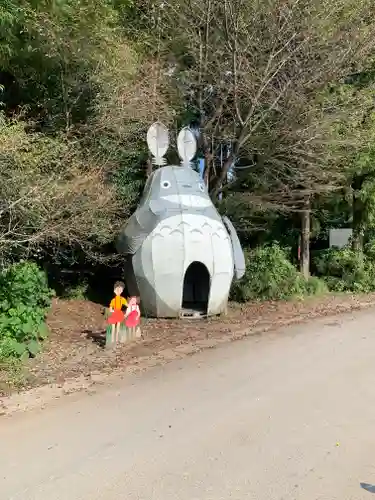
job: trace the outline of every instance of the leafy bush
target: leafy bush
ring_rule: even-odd
[[[328,293],[329,289],[325,281],[315,276],[311,276],[305,283],[305,285],[306,295],[310,296],[311,295],[323,295],[327,293]]]
[[[74,286],[67,287],[62,295],[60,296],[66,299],[77,300],[86,300],[89,286],[87,282],[85,281],[82,283],[80,283]]]
[[[33,307],[45,308],[49,306],[53,293],[49,287],[45,273],[39,269],[35,263],[22,261],[8,267],[4,272],[0,274],[0,311],[6,310],[14,304],[24,304]]]
[[[238,282],[234,284],[231,293],[231,298],[236,301],[243,302],[251,300],[273,300],[288,299],[292,297],[302,297],[309,294],[322,293],[326,287],[318,278],[312,278],[306,281],[289,260],[286,251],[277,245],[273,245],[269,247],[261,247],[248,252],[246,256],[247,264],[245,276]]]
[[[45,273],[39,269],[36,264],[28,262],[20,262],[9,267],[0,274],[0,359],[11,357],[20,358],[30,355],[34,356],[40,351],[40,342],[47,337],[48,332],[45,322],[45,316],[51,300],[53,292],[49,289]]]
[[[342,292],[347,292],[366,293],[375,289],[375,266],[372,260],[363,253],[354,251],[346,247],[341,249],[333,248],[320,252],[314,257],[314,264],[317,270],[318,275],[322,276],[331,291]]]
[[[365,244],[364,248],[364,252],[367,258],[375,262],[375,239],[373,238],[372,238]]]

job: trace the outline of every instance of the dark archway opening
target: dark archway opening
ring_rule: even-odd
[[[185,273],[183,290],[182,309],[198,312],[205,315],[207,314],[210,286],[210,275],[205,265],[200,262],[194,261],[196,262],[191,263]]]

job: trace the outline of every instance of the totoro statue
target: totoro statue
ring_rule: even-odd
[[[178,137],[178,151],[183,163],[179,166],[163,166],[165,162],[164,156],[168,147],[168,131],[162,124],[156,123],[150,127],[147,139],[155,164],[159,166],[148,178],[138,207],[120,233],[117,243],[117,250],[126,256],[125,277],[129,293],[140,296],[143,310],[148,316],[168,318],[172,317],[217,315],[226,311],[229,292],[234,275],[238,278],[242,277],[245,271],[245,259],[234,227],[226,217],[222,218],[211,201],[205,185],[196,171],[189,165],[196,152],[196,143],[192,132],[186,128],[181,131]]]

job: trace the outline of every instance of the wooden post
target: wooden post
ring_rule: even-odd
[[[301,249],[300,270],[304,277],[308,279],[310,275],[310,219],[311,215],[310,200],[306,200],[304,208],[301,213]]]
[[[152,162],[152,158],[150,155],[149,157],[146,164],[146,178],[147,178],[152,174],[153,168]]]
[[[360,196],[360,192],[363,186],[364,178],[363,176],[355,176],[352,182],[352,189],[353,193],[352,198],[352,214],[353,226],[352,245],[352,249],[357,252],[361,252],[363,250],[364,230],[364,223],[365,205]]]

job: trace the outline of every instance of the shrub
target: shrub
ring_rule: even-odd
[[[364,252],[367,258],[375,262],[375,239],[371,238],[365,245],[364,248]]]
[[[318,275],[322,276],[331,291],[364,293],[369,292],[375,289],[375,266],[371,259],[361,252],[357,252],[346,247],[341,249],[333,248],[318,253],[314,259],[314,264],[317,270]]]
[[[307,282],[288,259],[287,252],[276,244],[269,247],[261,247],[248,252],[246,256],[247,263],[245,276],[241,280],[234,284],[231,293],[231,298],[236,301],[243,302],[251,300],[273,300],[288,299],[292,297],[302,297],[310,293],[321,293],[325,288],[321,281],[316,278],[312,278]]]
[[[45,316],[51,300],[53,292],[49,289],[45,273],[38,268],[36,264],[28,262],[22,262],[12,265],[0,274],[0,359],[11,357],[21,358],[30,355],[34,356],[40,351],[40,342],[46,338],[48,332],[45,322]]]
[[[327,285],[324,280],[320,279],[320,278],[315,276],[311,276],[305,283],[306,295],[322,295],[327,294],[329,290]]]
[[[36,307],[45,308],[49,306],[53,293],[48,286],[47,278],[45,273],[39,269],[35,263],[22,261],[8,267],[0,276],[0,311],[4,311],[13,304],[24,304],[31,307]]]
[[[64,292],[60,296],[67,299],[82,300],[86,300],[87,298],[88,290],[89,286],[87,282],[85,281],[82,283],[80,283],[74,286],[67,287]]]

